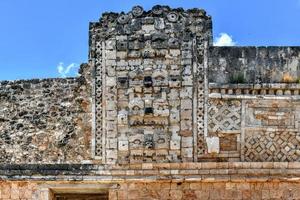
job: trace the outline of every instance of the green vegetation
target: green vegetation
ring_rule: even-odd
[[[229,78],[229,82],[232,84],[241,84],[246,82],[244,75],[242,72],[240,72],[232,74]]]

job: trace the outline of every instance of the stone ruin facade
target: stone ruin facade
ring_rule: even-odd
[[[166,6],[156,6],[146,12],[141,6],[135,6],[129,13],[104,13],[98,22],[90,23],[89,54],[89,63],[81,65],[80,76],[75,78],[16,81],[0,81],[0,199],[48,200],[119,199],[300,199],[300,92],[300,47],[213,47],[212,42],[212,19],[201,9],[172,9]]]

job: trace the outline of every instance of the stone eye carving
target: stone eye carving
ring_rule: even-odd
[[[166,142],[164,138],[159,138],[157,141],[158,144],[162,144]]]
[[[168,42],[169,47],[173,49],[175,49],[179,48],[179,40],[176,38],[170,38]]]
[[[158,6],[154,6],[152,9],[152,13],[156,15],[161,15],[163,12],[163,8],[161,6],[157,5]]]
[[[133,144],[138,145],[140,145],[142,143],[141,140],[137,139],[136,138],[133,142]]]
[[[153,83],[152,78],[151,76],[145,76],[144,79],[144,86],[147,88],[152,87]]]
[[[117,41],[117,50],[122,51],[126,51],[128,46],[127,41]]]
[[[118,124],[121,125],[127,125],[128,123],[128,112],[125,110],[121,110],[118,114]]]
[[[172,12],[168,14],[167,17],[170,22],[177,22],[177,21],[179,17],[177,13],[173,12]]]
[[[118,77],[118,82],[117,86],[120,88],[128,88],[128,77]]]
[[[124,15],[119,16],[117,20],[119,24],[125,24],[129,22],[130,17],[128,15],[124,14]]]
[[[132,8],[132,12],[133,16],[138,17],[142,15],[144,11],[142,7],[140,6],[135,6]]]

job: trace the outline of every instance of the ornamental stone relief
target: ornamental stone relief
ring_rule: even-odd
[[[179,11],[171,10],[167,7],[154,7],[151,12],[145,13],[142,7],[135,6],[129,14],[121,14],[112,19],[108,16],[104,16],[100,22],[91,26],[91,60],[94,64],[96,70],[95,99],[95,154],[106,163],[111,164],[117,163],[168,162],[194,161],[194,153],[197,149],[197,127],[196,118],[197,92],[196,87],[200,87],[199,91],[203,94],[203,84],[198,84],[195,75],[197,66],[194,52],[203,51],[203,48],[197,49],[197,40],[204,42],[204,33],[195,33],[195,27],[209,19],[200,10],[188,11]],[[198,70],[199,77],[203,82],[203,67]]]

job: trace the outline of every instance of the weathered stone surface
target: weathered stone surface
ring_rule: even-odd
[[[91,121],[90,74],[88,74],[89,67],[85,66],[82,66],[82,74],[79,78],[17,81],[10,82],[6,81],[0,82],[0,155],[0,163],[79,163],[84,160],[90,160],[92,155],[90,143],[91,137]]]
[[[112,15],[108,18],[102,17],[99,24],[91,25],[90,34],[91,41],[90,52],[90,61],[100,76],[96,78],[96,89],[102,92],[95,96],[96,105],[104,104],[96,107],[96,125],[105,127],[95,131],[96,138],[95,145],[98,150],[95,156],[102,157],[104,162],[118,163],[119,158],[123,163],[127,161],[136,163],[149,162],[177,162],[181,160],[194,160],[193,151],[196,135],[193,122],[196,102],[195,94],[193,90],[198,76],[195,72],[192,61],[196,54],[203,54],[204,47],[200,45],[200,41],[210,43],[211,27],[205,24],[200,32],[196,31],[198,26],[196,22],[201,21],[209,24],[211,19],[199,10],[170,9],[169,7],[154,7],[152,11],[144,12],[143,8],[136,6],[128,14]],[[113,24],[107,29],[104,25],[110,22],[116,16],[119,25]],[[177,136],[171,136],[171,125],[179,128]],[[118,146],[102,137],[109,137],[119,141]],[[192,51],[193,40],[197,40],[194,46],[199,43],[198,51]],[[99,59],[107,65],[96,64]],[[102,144],[103,140],[109,142],[103,148]],[[199,69],[198,74],[204,74],[203,70]],[[121,159],[126,154],[130,159]],[[181,151],[175,151],[169,152],[169,150],[179,150],[185,148]],[[118,64],[116,68],[112,67],[114,63]],[[104,37],[107,31],[111,34]],[[198,90],[204,90],[201,85]],[[114,155],[120,150],[120,155]],[[121,135],[120,130],[126,133]],[[150,129],[152,134],[147,133]]]
[[[300,155],[300,138],[299,134],[300,124],[299,47],[212,47],[212,29],[211,18],[201,9],[172,9],[166,6],[155,6],[148,12],[139,6],[135,6],[129,13],[104,13],[99,22],[90,23],[90,45],[89,64],[82,65],[79,77],[75,78],[0,82],[0,178],[0,199],[53,200],[57,192],[81,193],[102,191],[112,199],[299,199]]]
[[[284,81],[287,82],[297,82],[300,75],[299,71],[300,63],[300,47],[210,47],[209,52],[209,82],[224,83],[231,83],[236,81],[234,77],[240,74],[244,77],[242,82],[249,83],[279,83]]]

